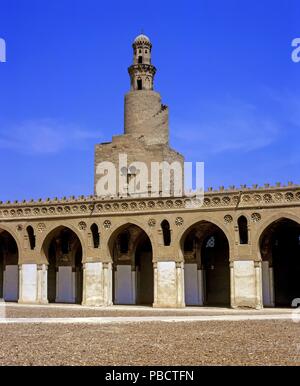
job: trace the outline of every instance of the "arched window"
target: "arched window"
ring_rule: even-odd
[[[91,229],[93,244],[93,248],[99,248],[100,242],[99,228],[98,228],[97,224],[93,223],[91,227],[90,229]]]
[[[238,220],[239,235],[240,243],[241,244],[248,244],[248,225],[247,218],[244,216],[240,216]]]
[[[143,63],[143,58],[144,57],[140,56],[138,58],[138,63],[141,64]]]
[[[169,222],[167,220],[163,220],[161,224],[161,226],[163,234],[164,245],[166,246],[170,246],[171,242],[171,235]]]
[[[28,226],[27,229],[27,233],[29,241],[29,243],[31,250],[34,250],[35,248],[36,243],[36,239],[34,233],[33,227],[32,226]]]

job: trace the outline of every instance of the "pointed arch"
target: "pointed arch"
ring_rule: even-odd
[[[268,224],[261,233],[259,239],[259,248],[262,261],[263,299],[264,306],[284,306],[291,307],[293,300],[300,297],[300,225],[299,223],[289,218],[281,217]]]
[[[17,301],[19,297],[19,269],[18,265],[19,259],[19,250],[17,242],[12,233],[7,230],[3,229],[0,224],[0,297],[6,301]]]
[[[114,230],[108,241],[108,245],[113,263],[113,299],[114,304],[147,304],[152,305],[154,300],[154,290],[153,253],[152,242],[146,232],[139,226],[131,223],[127,223]]]
[[[229,255],[229,240],[222,229],[212,222],[206,221],[198,221],[188,227],[184,232],[181,238],[180,243],[181,251],[184,258],[185,292],[185,301],[187,305],[230,306],[230,278]]]
[[[82,294],[83,274],[82,265],[83,247],[81,241],[78,236],[73,230],[66,226],[61,225],[55,228],[46,236],[42,245],[42,251],[48,263],[48,302],[65,303],[76,303],[80,304],[82,300]]]

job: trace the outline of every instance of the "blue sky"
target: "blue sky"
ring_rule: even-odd
[[[143,29],[153,42],[153,62],[158,69],[155,86],[170,109],[170,123],[171,145],[185,155],[187,161],[204,161],[206,186],[246,185],[293,181],[300,184],[300,65],[291,61],[292,40],[300,36],[300,2],[296,0],[190,0],[183,1],[155,0],[149,2],[131,1],[71,0],[0,0],[0,37],[5,39],[7,46],[7,63],[0,63],[0,154],[1,176],[0,200],[8,200],[88,194],[93,193],[93,160],[95,143],[110,141],[112,135],[123,133],[123,95],[130,89],[127,68],[132,62],[132,40]]]

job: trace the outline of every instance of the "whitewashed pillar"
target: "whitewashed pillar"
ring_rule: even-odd
[[[157,262],[154,266],[154,302],[153,307],[160,308],[180,308],[185,306],[184,297],[184,277],[183,262],[167,261],[162,262]]]
[[[82,290],[82,305],[85,305],[86,303],[87,294],[86,285],[87,282],[86,277],[86,273],[85,271],[86,267],[86,263],[83,263],[82,266],[83,273]]]
[[[273,267],[270,267],[269,270],[269,276],[270,294],[270,302],[272,307],[275,307],[275,295],[274,278],[274,272]]]
[[[132,297],[132,304],[137,304],[137,275],[136,268],[134,267],[132,267],[131,276],[131,281],[132,291],[131,289]]]
[[[274,307],[274,291],[273,272],[273,268],[269,266],[269,261],[262,261],[262,280],[263,300],[263,306],[270,307]]]
[[[230,267],[231,287],[231,305],[233,308],[240,307],[246,307],[259,309],[262,308],[262,281],[261,266],[260,262],[256,262],[252,260],[236,260],[231,263]]]
[[[38,281],[37,264],[20,264],[19,267],[19,298],[18,302],[20,303],[31,304],[39,302],[37,296],[38,294]]]
[[[48,270],[48,266],[45,264],[40,264],[38,265],[37,266],[37,302],[40,304],[47,304],[48,302],[48,282],[47,278]]]
[[[234,265],[234,261],[230,262],[230,302],[231,308],[237,308],[235,301],[235,286]]]
[[[177,283],[177,307],[185,307],[185,301],[184,282],[184,262],[178,262],[176,263]]]
[[[255,273],[256,293],[256,302],[255,307],[256,309],[260,309],[263,308],[263,302],[262,283],[262,266],[260,261],[256,261],[255,263],[254,261]]]
[[[157,303],[158,305],[158,276],[157,263],[155,262],[153,263],[154,275],[154,301],[153,305],[154,307]]]
[[[88,306],[100,306],[102,298],[102,282],[101,278],[102,274],[102,263],[83,263],[83,295],[82,304]]]
[[[103,263],[103,294],[102,305],[106,306],[110,306],[113,305],[112,296],[112,290],[113,286],[112,283],[113,279],[112,274],[112,263]]]

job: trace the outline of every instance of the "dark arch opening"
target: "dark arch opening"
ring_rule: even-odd
[[[137,304],[142,304],[146,305],[153,304],[154,300],[154,290],[153,292],[154,284],[153,266],[152,257],[152,248],[150,240],[144,233],[140,240],[136,249],[135,259],[136,269],[138,274],[137,287]]]
[[[161,224],[162,231],[163,233],[163,237],[164,245],[166,246],[170,246],[171,242],[171,236],[170,225],[168,221],[167,220],[163,220]]]
[[[240,216],[238,220],[239,236],[239,240],[240,244],[248,244],[248,222],[246,217],[244,216]]]
[[[143,88],[142,81],[143,80],[139,79],[137,81],[137,86],[138,90],[142,90]]]
[[[92,223],[91,229],[93,245],[93,248],[98,249],[100,245],[100,237],[98,225],[94,223],[93,225]]]
[[[27,228],[27,232],[30,248],[32,250],[34,250],[36,245],[36,239],[33,228],[32,226],[28,226]]]
[[[113,262],[113,304],[139,304],[152,305],[154,300],[154,280],[152,256],[152,247],[150,239],[144,231],[139,227],[133,224],[128,224],[123,226],[113,234],[109,242],[109,246]]]
[[[79,247],[76,252],[75,255],[75,268],[74,266],[75,274],[75,302],[76,304],[80,304],[82,303],[83,295],[83,275],[82,254],[82,249],[83,248]]]
[[[82,258],[82,248],[81,243],[77,235],[70,229],[66,227],[59,227],[50,234],[46,239],[43,246],[43,250],[48,262],[48,301],[51,303],[76,303],[80,304],[82,301],[82,285],[83,281]]]
[[[192,252],[194,250],[195,246],[195,239],[193,233],[191,233],[193,232],[189,233],[185,239],[184,244],[184,251],[188,252]]]
[[[144,57],[140,56],[138,58],[138,63],[141,64],[143,63],[143,58]]]
[[[202,221],[189,229],[184,235],[182,239],[181,244],[184,256],[185,266],[184,272],[185,278],[185,299],[186,305],[226,306],[230,306],[230,278],[229,255],[229,244],[226,236],[222,230],[213,223]]]
[[[263,294],[263,301],[265,306],[291,307],[293,300],[300,297],[300,224],[288,219],[284,218],[269,225],[262,234],[260,240],[260,248],[262,260]]]
[[[17,301],[19,296],[19,276],[18,261],[19,257],[17,244],[15,240],[12,235],[8,232],[0,229],[0,299],[4,299],[4,301]]]
[[[118,237],[118,244],[120,253],[124,254],[128,253],[129,247],[130,234],[129,233],[126,229],[125,231],[121,233]]]

